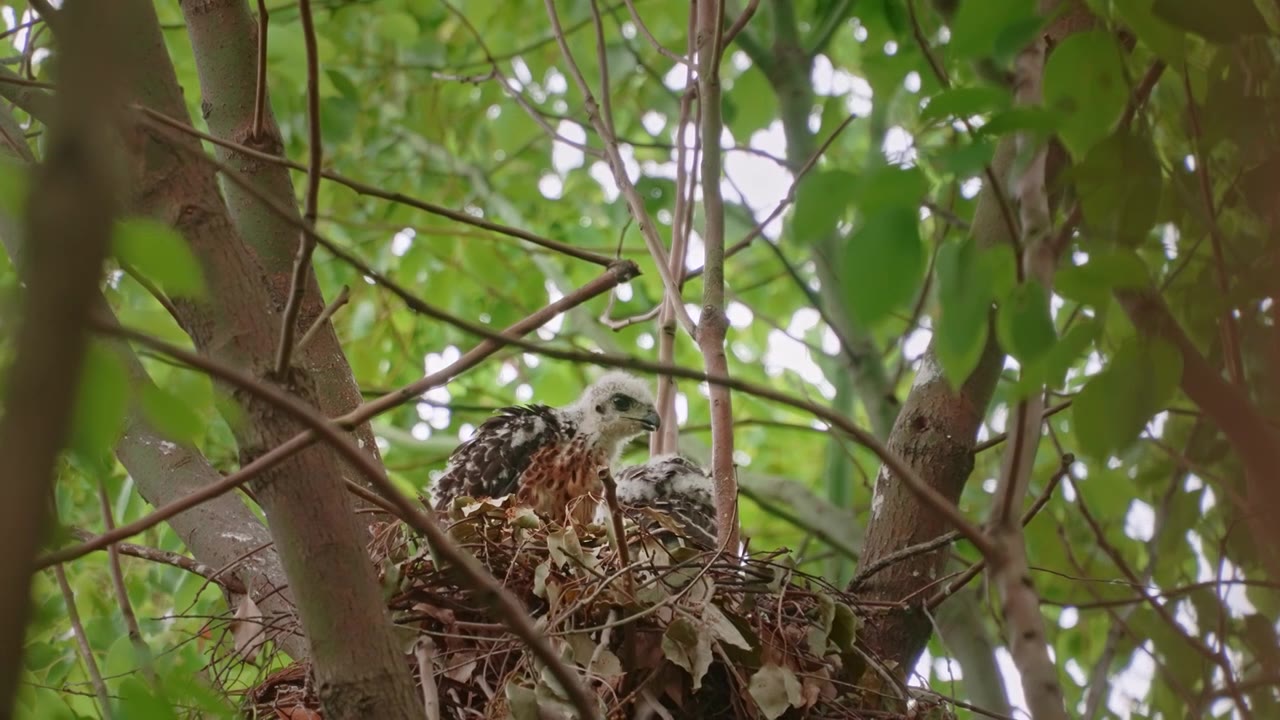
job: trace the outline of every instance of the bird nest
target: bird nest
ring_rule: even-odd
[[[441,518],[454,540],[474,554],[526,607],[553,647],[597,697],[603,718],[894,718],[890,706],[902,710],[903,691],[882,668],[873,668],[857,640],[862,621],[856,602],[822,580],[797,571],[783,552],[757,556],[743,562],[674,542],[670,520],[656,512],[645,523],[626,522],[624,532],[631,563],[624,568],[606,527],[593,523],[549,524],[529,510],[500,500],[459,501]],[[401,525],[387,525],[372,544],[394,620],[405,633],[415,679],[421,686],[428,719],[569,720],[578,716],[557,681],[454,569],[433,562],[431,551]],[[246,695],[246,709],[252,718],[322,718],[306,664],[298,664],[270,676]],[[953,717],[947,709],[918,699],[909,702],[912,717]]]

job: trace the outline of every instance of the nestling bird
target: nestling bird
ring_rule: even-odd
[[[679,455],[665,455],[652,458],[648,462],[623,469],[615,477],[617,498],[624,515],[631,519],[664,545],[681,544],[704,551],[716,549],[716,509],[711,477],[704,469],[689,459]],[[607,517],[608,508],[602,505],[597,512],[597,522]]]
[[[433,484],[432,492],[435,508],[445,510],[456,497],[493,498],[515,493],[518,502],[561,522],[566,516],[566,505],[575,498],[600,491],[599,473],[612,467],[626,442],[640,434],[657,429],[661,425],[650,390],[645,382],[624,373],[615,372],[606,374],[587,388],[576,402],[560,409],[538,404],[503,408],[480,425],[473,436],[454,450],[443,473]],[[593,506],[584,502],[581,506],[588,519]]]

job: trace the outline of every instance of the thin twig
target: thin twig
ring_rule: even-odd
[[[465,212],[450,209],[396,192],[390,192],[330,171],[322,171],[321,176],[325,179],[342,185],[361,195],[378,198],[417,209],[441,217],[495,233],[519,239],[558,253],[607,268],[614,261],[611,257],[581,249],[525,230],[478,218]],[[257,150],[248,146],[208,134],[157,111],[141,106],[134,106],[135,110],[156,124],[162,125],[262,161],[275,163],[296,171],[307,171],[307,166],[292,161],[286,158]]]
[[[1223,248],[1225,241],[1218,222],[1209,170],[1210,159],[1203,146],[1199,113],[1190,82],[1190,74],[1184,71],[1183,76],[1189,123],[1196,167],[1196,174],[1205,214],[1214,262],[1215,275],[1222,299],[1228,303],[1222,314],[1219,325],[1228,375],[1234,384],[1241,385],[1245,382],[1239,330],[1230,298],[1231,282],[1228,272]]]
[[[990,184],[1015,253],[1015,257],[1022,257],[1023,250],[1017,223],[1008,198],[1001,188],[990,163],[983,165],[983,175],[985,182]],[[915,0],[907,0],[906,4],[915,42],[927,61],[934,75],[943,89],[951,89],[951,81],[945,69],[934,55],[920,25],[916,10]],[[960,121],[969,135],[974,135],[974,129],[967,117],[960,117]],[[1022,281],[1023,269],[1020,264],[1016,268],[1018,281]]]
[[[79,655],[95,692],[103,719],[109,720],[113,717],[111,701],[107,686],[100,672],[77,608],[74,593],[67,580],[63,565],[54,565],[53,570],[64,601],[69,622]]]
[[[687,268],[688,243],[692,221],[701,146],[701,134],[694,132],[693,162],[687,164],[688,144],[685,140],[688,134],[695,87],[692,63],[685,63],[685,92],[681,95],[679,118],[675,133],[676,157],[676,196],[672,225],[671,251],[668,260],[670,269],[677,281],[677,289],[682,289]],[[652,434],[650,446],[651,455],[659,455],[678,451],[679,439],[677,416],[675,407],[676,389],[674,378],[659,375],[656,401],[657,411],[662,420],[659,430]],[[658,341],[658,361],[665,364],[673,364],[677,331],[674,304],[684,302],[680,295],[674,296],[664,288],[657,329]],[[686,51],[692,58],[696,37],[696,18],[691,12],[687,25]]]
[[[435,677],[435,662],[436,650],[434,641],[429,637],[424,635],[419,638],[414,647],[416,660],[418,665],[426,720],[440,720],[440,704],[438,688]]]
[[[721,51],[736,39],[737,39],[756,12],[758,8],[760,0],[749,0],[748,5],[730,27],[724,31],[723,37],[720,42]],[[724,14],[722,11],[721,16],[722,23],[724,19]]]
[[[233,490],[312,444],[316,439],[316,433],[303,432],[271,450],[219,481],[158,508],[142,518],[87,540],[80,545],[51,552],[37,559],[36,570],[75,559],[141,533],[176,515]],[[419,397],[428,390],[445,384],[505,347],[505,340],[486,338],[452,364],[413,383],[367,403],[336,420],[339,426],[347,430],[359,426],[373,417]],[[500,337],[529,333],[546,323],[551,318],[613,287],[617,282],[618,275],[610,271],[560,300],[510,326]]]
[[[628,595],[634,593],[634,586],[633,579],[628,569],[631,563],[629,548],[627,544],[623,523],[623,517],[616,491],[616,483],[610,468],[606,466],[600,471],[599,475],[605,494],[606,503],[610,516],[616,552],[619,560],[620,567],[626,570],[623,579],[624,587]]]
[[[307,106],[309,133],[309,160],[305,193],[303,221],[306,227],[315,228],[323,158],[323,150],[320,120],[318,47],[311,9],[310,0],[299,0],[299,10],[306,52],[307,92]],[[311,268],[311,257],[316,246],[312,234],[302,232],[299,238],[288,297],[281,321],[280,339],[275,362],[276,377],[284,377],[289,367],[296,330],[297,320],[302,305]],[[265,28],[262,47],[265,48]]]
[[[1045,489],[1028,510],[1023,514],[1021,522],[1023,527],[1027,526],[1038,514],[1051,498],[1056,489],[1069,472],[1071,464],[1075,462],[1074,456],[1070,454],[1064,454],[1061,459],[1059,469],[1051,478]],[[954,579],[927,600],[924,605],[928,610],[933,610],[945,600],[963,588],[971,580],[983,571],[986,566],[986,559],[975,562],[964,570]]]
[[[135,612],[129,597],[119,557],[120,553],[116,546],[110,546],[108,550],[108,564],[113,586],[129,638],[143,663],[143,672],[152,683],[156,681],[154,669],[151,665],[152,653],[141,633]],[[115,527],[112,508],[105,484],[100,480],[98,484],[99,502],[105,529],[109,531]]]
[[[117,258],[120,268],[152,296],[174,320],[178,320],[181,316],[171,300],[164,291],[139,272],[130,264]]]
[[[555,5],[555,0],[544,0],[544,4],[570,75],[578,85],[585,98],[586,110],[591,123],[604,144],[607,159],[616,183],[625,199],[631,213],[639,225],[641,233],[657,267],[659,276],[668,292],[679,296],[679,287],[668,265],[667,255],[657,232],[656,225],[645,208],[643,200],[627,173],[626,166],[619,149],[617,138],[608,126],[612,120],[599,111],[601,107],[573,56],[563,32]],[[695,324],[684,305],[673,308],[680,323],[692,337],[696,332]]]
[[[350,300],[350,291],[349,286],[343,285],[335,297],[326,306],[313,322],[309,329],[297,343],[295,348],[295,352],[302,352],[335,313]]]
[[[785,211],[795,201],[799,184],[807,173],[811,170],[834,142],[852,122],[859,117],[855,114],[850,114],[831,134],[798,170],[785,196],[775,207],[766,218],[758,223],[741,239],[725,250],[725,259],[729,258],[748,247],[753,240],[762,235],[764,229]],[[688,271],[681,284],[703,274],[705,266]]]
[[[231,576],[224,578],[217,577],[217,571],[212,567],[180,554],[152,547],[128,543],[112,543],[100,549],[114,548],[119,554],[175,567],[208,579],[214,579],[230,592],[243,595],[246,591],[244,586],[238,578]],[[82,528],[72,528],[69,533],[82,542],[95,541],[98,535]],[[116,526],[112,524],[108,530],[115,530]]]
[[[258,48],[255,99],[251,137],[258,140],[265,139],[266,94],[266,75],[268,40],[268,11],[265,0],[258,0],[259,21],[258,26]]]
[[[689,63],[688,59],[679,55],[663,46],[652,34],[637,12],[633,0],[625,0],[625,4],[636,28],[662,56],[680,65],[684,65]],[[592,2],[593,14],[598,25],[598,10],[594,1]]]

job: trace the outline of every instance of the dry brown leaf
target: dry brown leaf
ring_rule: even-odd
[[[242,596],[231,624],[231,629],[235,653],[241,658],[248,662],[253,662],[267,639],[266,625],[263,621],[263,615],[251,596],[247,595]]]

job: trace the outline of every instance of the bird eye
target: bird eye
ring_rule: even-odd
[[[615,395],[612,399],[612,404],[616,410],[624,412],[632,408],[635,402],[629,397],[622,395]]]

